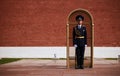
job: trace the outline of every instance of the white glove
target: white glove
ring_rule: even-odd
[[[74,47],[77,48],[77,45],[75,43]]]
[[[87,47],[87,44],[84,46]]]

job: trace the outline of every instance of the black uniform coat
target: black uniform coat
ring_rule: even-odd
[[[79,28],[78,24],[77,26],[73,28],[73,45],[77,44],[75,45],[80,46],[85,46],[86,43],[87,45],[87,36],[86,27],[85,26],[81,26],[81,28]],[[84,36],[84,38],[75,38],[78,37],[82,37],[80,36]]]

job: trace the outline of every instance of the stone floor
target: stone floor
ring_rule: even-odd
[[[82,70],[81,69],[77,70],[73,68],[67,69],[66,66],[66,61],[64,60],[48,60],[32,59],[25,59],[18,61],[14,62],[1,65],[0,66],[0,76],[120,76],[120,62],[117,61],[119,60],[110,60],[98,59],[94,59],[94,67],[92,68],[86,68]]]

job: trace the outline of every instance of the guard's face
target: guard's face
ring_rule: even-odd
[[[77,22],[79,23],[78,24],[82,25],[83,23],[83,21],[81,20]]]

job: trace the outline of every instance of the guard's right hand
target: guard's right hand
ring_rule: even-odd
[[[77,48],[77,45],[75,43],[74,47]]]

